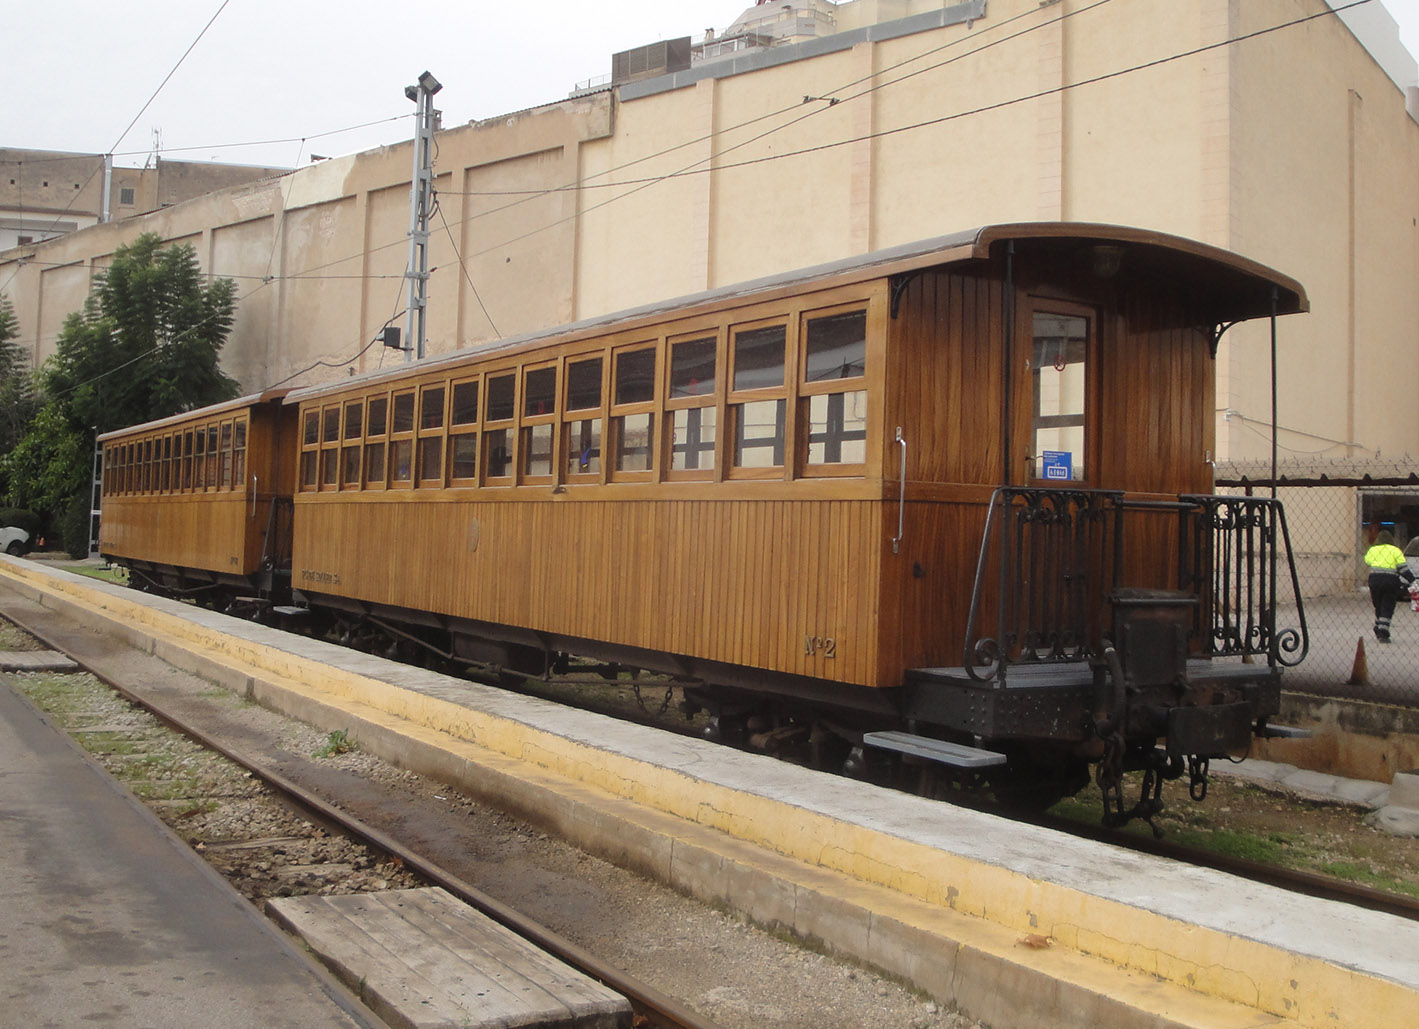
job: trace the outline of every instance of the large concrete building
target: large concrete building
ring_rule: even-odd
[[[288,169],[205,162],[182,162],[157,157],[140,168],[116,167],[106,155],[0,148],[0,250],[46,241],[103,222],[146,214],[214,191],[284,174]]]
[[[695,61],[539,107],[438,132],[427,349],[430,354],[985,223],[1060,219],[1123,223],[1159,229],[1238,251],[1298,278],[1310,291],[1312,313],[1284,320],[1279,331],[1281,458],[1359,458],[1419,453],[1419,93],[1393,22],[1377,2],[1337,17],[1324,0],[967,0],[797,0],[752,6],[721,35],[708,33],[693,46]],[[246,389],[317,381],[401,359],[370,341],[405,309],[411,151],[407,144],[322,162],[278,179],[240,185],[133,218],[0,253],[0,287],[15,304],[26,346],[41,361],[115,248],[143,230],[194,245],[206,270],[239,283],[238,317],[223,362]],[[1217,459],[1266,457],[1271,417],[1267,328],[1249,324],[1227,333],[1218,354]],[[448,89],[458,89],[458,68],[437,68]]]

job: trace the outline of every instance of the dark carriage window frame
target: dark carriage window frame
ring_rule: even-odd
[[[248,437],[249,429],[247,416],[243,414],[234,419],[233,432],[233,474],[234,488],[246,492],[246,478]],[[180,450],[180,436],[175,440],[174,451]]]
[[[298,473],[298,492],[316,492],[319,487],[320,411],[319,405],[302,408],[300,413],[301,435],[301,450]],[[195,449],[189,447],[188,461],[194,460],[200,473],[200,459]],[[190,488],[200,489],[189,472],[188,478]]]
[[[606,433],[608,402],[608,383],[609,353],[605,351],[578,354],[566,358],[563,371],[561,431],[562,465],[567,484],[604,482],[606,473]],[[586,376],[575,371],[594,363],[596,367],[596,399],[594,405],[587,404],[590,395],[573,396],[573,389],[579,377],[583,380],[582,389],[589,390],[585,382]],[[594,454],[584,471],[581,467],[581,456],[589,453]]]
[[[730,325],[726,349],[728,358],[725,432],[726,442],[726,479],[788,479],[794,474],[794,462],[788,458],[794,451],[797,434],[795,420],[791,415],[794,389],[798,374],[798,317],[779,315]],[[782,331],[783,358],[779,380],[776,384],[768,382],[762,367],[744,359],[749,355],[740,344],[741,339],[760,334],[767,336],[773,328]],[[768,407],[774,413],[774,436],[749,438],[745,436],[745,414],[751,407],[758,411]],[[755,450],[771,449],[772,463],[764,465],[742,463],[747,443]]]
[[[388,441],[386,479],[386,488],[393,490],[413,489],[417,473],[416,432],[418,423],[417,390],[411,387],[394,390],[390,398],[388,418]],[[397,477],[401,455],[407,458],[406,475],[401,478]],[[407,407],[407,411],[400,410]]]
[[[474,375],[453,379],[450,384],[449,417],[447,452],[448,480],[451,486],[462,488],[476,487],[481,466],[480,438],[480,401],[482,396],[481,377]],[[466,467],[471,447],[472,469]],[[458,474],[464,470],[469,474]]]
[[[559,418],[558,399],[561,386],[558,361],[544,361],[526,364],[519,370],[521,389],[517,406],[521,414],[518,436],[518,458],[519,482],[531,485],[555,483],[559,460],[557,429]],[[544,468],[534,468],[533,460],[543,460]],[[532,410],[534,404],[538,404],[538,410]]]
[[[660,456],[657,435],[660,387],[659,377],[663,369],[660,341],[643,340],[614,347],[611,352],[607,431],[603,433],[603,462],[606,466],[608,480],[622,482],[653,482],[656,478]],[[637,423],[644,419],[644,447],[627,447],[627,421],[634,419]],[[649,381],[643,388],[637,388],[639,375],[632,369],[649,354],[651,362]],[[644,451],[644,468],[623,468],[622,464],[629,458],[637,458],[640,451]]]
[[[800,362],[797,460],[799,476],[811,478],[832,477],[859,477],[865,475],[869,458],[868,442],[871,437],[871,412],[867,370],[871,357],[871,310],[867,304],[859,301],[801,313],[800,318]],[[862,321],[862,342],[860,372],[856,364],[833,371],[815,363],[813,329],[814,322],[842,319],[856,314]],[[814,433],[813,407],[826,403],[826,417],[831,421],[845,419],[850,404],[862,405],[861,428],[841,428]],[[861,445],[861,460],[842,461],[842,445],[855,443]],[[815,443],[824,446],[824,459],[813,460]]]
[[[421,384],[418,391],[417,420],[414,472],[417,488],[443,488],[446,481],[446,442],[447,408],[449,397],[448,383],[444,380]]]
[[[363,450],[365,403],[364,397],[343,400],[342,405],[340,489],[349,491],[363,489]]]
[[[517,459],[517,420],[519,393],[520,368],[516,365],[489,371],[485,376],[483,386],[483,423],[479,455],[481,459],[480,480],[484,486],[511,486],[516,482]],[[503,384],[511,381],[511,394],[505,398]],[[494,465],[494,454],[498,454],[498,466]],[[496,466],[499,474],[493,474]]]
[[[667,364],[663,425],[664,474],[667,481],[713,481],[720,477],[725,461],[725,406],[724,401],[727,361],[725,341],[728,335],[718,324],[695,331],[678,333],[666,340]],[[686,362],[677,360],[677,355],[685,358],[690,348],[698,346],[702,354],[708,348],[714,362],[709,383],[686,381],[682,375]],[[677,443],[677,430],[683,423],[688,437],[696,437],[698,444],[687,438],[684,443]],[[706,442],[703,437],[707,427],[713,438]]]
[[[1043,296],[1030,297],[1024,322],[1028,335],[1025,417],[1029,449],[1026,475],[1030,483],[1083,487],[1094,481],[1099,459],[1099,437],[1096,400],[1098,393],[1100,315],[1094,307]],[[1082,392],[1080,413],[1052,414],[1041,414],[1042,365],[1047,362],[1058,366],[1058,353],[1055,362],[1048,362],[1049,346],[1045,348],[1045,363],[1038,360],[1036,350],[1037,331],[1035,322],[1040,316],[1082,320],[1085,324],[1085,336],[1077,351],[1081,360],[1066,360],[1065,365],[1082,364]],[[1045,477],[1044,448],[1039,445],[1041,431],[1060,428],[1077,428],[1081,436],[1078,453],[1071,450],[1071,478],[1064,480]],[[1074,461],[1082,461],[1081,468]]]
[[[363,451],[361,475],[363,488],[369,490],[384,489],[387,482],[391,402],[388,394],[381,392],[365,396]]]

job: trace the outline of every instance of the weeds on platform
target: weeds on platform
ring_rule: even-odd
[[[333,730],[328,736],[324,744],[313,752],[312,756],[319,758],[324,758],[351,752],[357,749],[356,744],[348,738],[348,730]]]

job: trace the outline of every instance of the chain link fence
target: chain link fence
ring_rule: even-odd
[[[1380,644],[1372,630],[1375,616],[1368,589],[1363,555],[1375,533],[1388,528],[1409,556],[1411,568],[1419,575],[1419,487],[1322,483],[1280,485],[1276,494],[1284,505],[1308,634],[1309,651],[1303,662],[1285,673],[1284,685],[1288,690],[1330,698],[1351,698],[1419,708],[1419,613],[1412,610],[1407,596],[1402,598],[1393,616],[1392,643]],[[1277,613],[1277,629],[1300,625],[1293,597]],[[1278,583],[1280,595],[1290,594],[1289,583]],[[1264,493],[1253,483],[1253,493]]]

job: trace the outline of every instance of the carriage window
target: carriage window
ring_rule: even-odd
[[[303,444],[308,445],[319,443],[319,410],[308,410],[304,416],[304,423]]]
[[[372,437],[384,435],[386,429],[388,401],[387,397],[380,396],[370,399],[368,407],[368,420],[367,435]]]
[[[498,427],[484,430],[483,438],[485,475],[487,479],[509,479],[513,472],[513,429],[509,427]],[[516,378],[514,373],[509,372],[490,377],[487,382],[485,422],[510,422],[515,416]]]
[[[232,455],[231,451],[233,426],[231,421],[224,421],[220,427],[220,442],[219,446],[220,460],[220,485],[222,489],[229,489],[233,486],[232,473]]]
[[[412,431],[414,422],[414,395],[412,391],[395,395],[394,400],[394,407],[392,431],[396,433]]]
[[[190,430],[184,433],[183,441],[183,457],[182,488],[189,491],[193,485],[193,469],[194,435]]]
[[[162,451],[161,478],[160,487],[163,492],[169,492],[172,482],[172,449],[173,437],[165,436],[162,441]]]
[[[418,442],[419,478],[422,483],[442,484],[444,440],[443,436],[445,388],[440,385],[423,388],[420,397],[420,437]]]
[[[616,470],[621,471],[650,471],[653,464],[653,443],[654,413],[642,413],[622,416],[615,419],[617,437],[616,444]]]
[[[1088,318],[1078,315],[1040,311],[1033,314],[1032,379],[1032,429],[1035,478],[1049,480],[1081,481],[1085,476],[1085,421],[1087,381],[1086,373],[1090,326]]]
[[[773,391],[768,397],[750,395],[729,406],[730,425],[728,429],[732,448],[733,467],[740,469],[764,470],[783,467],[787,435],[786,402],[782,394],[786,381],[787,326],[779,324],[734,331],[732,382],[734,392]]]
[[[736,332],[734,338],[734,371],[733,390],[738,391],[777,387],[784,385],[786,327],[779,325]]]
[[[364,461],[365,465],[364,472],[365,483],[367,487],[377,487],[384,482],[386,472],[385,468],[386,444],[382,441],[366,443]]]
[[[807,383],[860,377],[865,374],[866,352],[866,311],[856,311],[807,320],[805,378]]]
[[[584,410],[600,408],[602,391],[602,359],[597,357],[592,359],[575,362],[568,365],[567,380],[567,398],[566,409],[571,410]]]
[[[515,411],[515,378],[512,372],[489,378],[486,421],[500,421],[513,419]]]
[[[734,465],[741,468],[767,468],[782,467],[784,460],[785,418],[785,400],[778,399],[743,403],[735,406]]]
[[[427,387],[422,391],[420,404],[421,408],[420,429],[425,430],[441,428],[443,424],[445,389],[441,386]]]
[[[710,473],[715,466],[717,410],[715,405],[717,338],[713,336],[671,343],[668,406],[674,407],[665,414],[670,421],[671,438],[670,472]]]
[[[614,472],[650,472],[654,466],[655,412],[649,409],[655,398],[655,346],[616,352],[613,364],[614,371],[613,396],[616,412],[611,420],[613,461],[611,466]]]
[[[555,434],[555,425],[552,420],[556,409],[556,367],[531,368],[524,372],[523,395],[523,417],[527,420],[534,420],[535,424],[524,424],[522,431],[522,473],[529,477],[550,477],[554,470],[553,442]]]
[[[340,410],[338,406],[326,407],[323,413],[323,442],[336,442],[339,438],[339,430]]]
[[[804,333],[803,393],[806,416],[806,474],[843,474],[826,466],[861,465],[866,462],[867,394],[862,387],[866,369],[866,311],[858,310],[806,319]]]
[[[843,393],[822,394],[809,397],[808,440],[807,460],[810,465],[838,464],[863,464],[866,459],[866,391],[860,390]]]
[[[450,423],[455,426],[477,423],[478,380],[454,383],[452,394],[452,405]]]
[[[414,428],[414,393],[409,391],[394,395],[390,429],[392,437],[388,445],[388,478],[391,485],[407,485],[412,481],[413,471],[414,443],[412,436]]]
[[[438,483],[442,478],[443,436],[424,437],[419,440],[420,470],[420,481]]]
[[[219,457],[218,442],[218,426],[209,424],[206,431],[207,437],[207,460],[206,483],[207,488],[212,489],[217,488],[219,467],[218,462]]]
[[[386,472],[385,465],[387,445],[382,439],[387,429],[388,413],[388,398],[383,396],[369,398],[366,415],[366,441],[364,455],[364,482],[367,487],[377,488],[384,483]]]
[[[671,348],[670,398],[709,396],[714,393],[716,382],[716,337],[676,342]]]
[[[568,476],[587,475],[599,475],[601,467],[601,419],[597,418],[573,419],[567,423],[567,472]]]
[[[361,452],[360,440],[363,433],[363,401],[346,402],[344,409],[344,436],[345,444],[342,450],[342,462],[341,483],[346,490],[358,488],[362,485]]]
[[[450,478],[462,485],[475,485],[478,465],[478,432],[452,432],[449,441],[449,455]],[[450,423],[453,428],[477,424],[478,418],[479,381],[474,379],[453,384],[451,396]]]
[[[233,458],[235,482],[240,485],[245,485],[245,463],[247,440],[247,423],[245,418],[236,420],[235,427]],[[180,461],[181,443],[180,437],[175,440],[177,446],[178,456]]]
[[[532,369],[526,373],[524,383],[524,417],[532,417],[553,414],[555,410],[556,382],[556,367]]]
[[[587,416],[568,419],[565,428],[566,473],[568,477],[585,476],[599,476],[601,469],[601,446],[602,422],[600,417]],[[567,369],[566,407],[568,411],[599,412],[602,400],[602,380],[603,358],[597,357],[570,363]]]
[[[452,436],[450,442],[451,477],[455,480],[475,480],[477,472],[478,433],[465,433]]]
[[[655,348],[644,348],[638,350],[617,354],[615,366],[615,404],[620,405],[644,403],[654,400]]]
[[[713,406],[705,406],[667,412],[672,421],[672,443],[671,466],[672,470],[690,470],[713,469],[716,434],[717,409]]]

